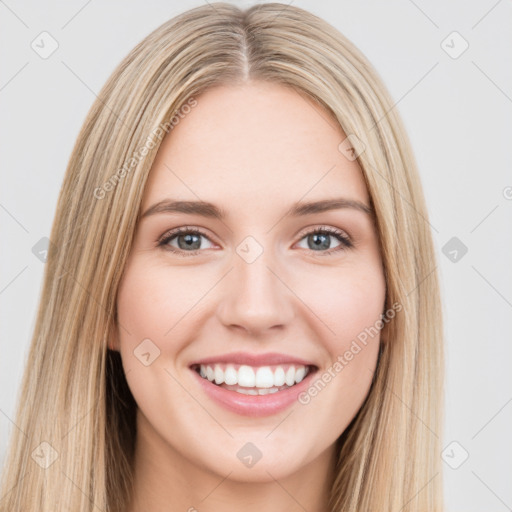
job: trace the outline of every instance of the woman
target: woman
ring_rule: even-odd
[[[420,180],[406,134],[388,93],[364,56],[332,26],[300,8],[266,3],[244,10],[221,2],[190,10],[162,25],[136,46],[112,74],[89,113],[72,154],[57,207],[40,306],[22,387],[16,425],[3,473],[1,511],[61,511],[222,510],[397,511],[442,511],[440,440],[442,420],[442,319],[435,259]]]

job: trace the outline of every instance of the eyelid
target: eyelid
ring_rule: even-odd
[[[318,232],[327,232],[330,234],[336,234],[342,236],[351,241],[352,241],[350,236],[345,230],[327,225],[322,225],[314,224],[316,225],[309,226],[299,231],[296,236],[300,237],[300,239],[307,235]]]

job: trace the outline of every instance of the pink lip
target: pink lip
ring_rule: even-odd
[[[310,385],[312,377],[316,372],[315,369],[310,370],[307,376],[299,383],[291,387],[275,393],[264,395],[247,395],[228,390],[211,382],[204,378],[202,378],[196,370],[192,369],[192,372],[208,396],[217,403],[227,409],[238,414],[251,417],[261,417],[279,413],[287,408],[297,401],[298,395],[307,389]]]
[[[228,363],[253,366],[254,367],[283,364],[292,364],[308,366],[315,366],[312,362],[284,354],[276,353],[253,354],[242,352],[233,352],[235,353],[224,354],[195,361],[190,366],[203,364],[203,365],[219,363]]]

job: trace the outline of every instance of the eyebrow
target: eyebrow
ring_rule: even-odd
[[[227,218],[227,212],[223,209],[209,202],[199,201],[177,201],[169,199],[164,199],[148,208],[142,215],[140,219],[159,213],[177,213],[194,214],[214,219],[223,220]],[[298,202],[293,205],[285,215],[295,217],[324,212],[337,209],[354,209],[372,216],[373,210],[371,207],[358,200],[339,197],[341,198],[326,199],[324,200],[305,202]]]

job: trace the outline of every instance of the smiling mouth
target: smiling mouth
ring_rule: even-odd
[[[279,392],[291,388],[306,378],[309,374],[314,373],[317,369],[315,365],[284,364],[256,367],[245,365],[218,363],[214,364],[195,364],[190,367],[204,379],[215,385],[231,391],[247,395],[265,395]]]

